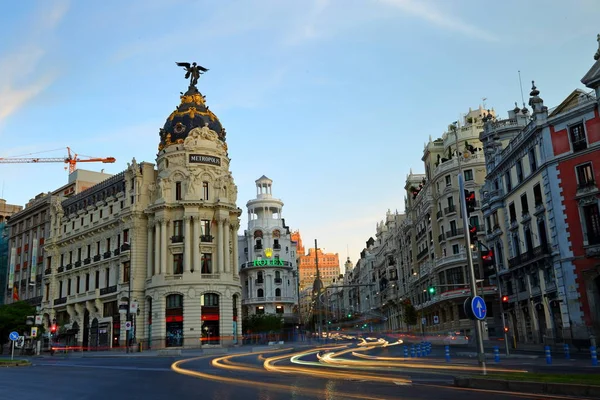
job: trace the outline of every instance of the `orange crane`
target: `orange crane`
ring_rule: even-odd
[[[92,162],[113,163],[117,160],[113,157],[97,158],[88,157],[84,159],[78,158],[78,154],[72,154],[71,149],[67,147],[68,157],[44,158],[20,158],[14,157],[4,158],[0,158],[0,163],[40,163],[63,162],[69,165],[69,173],[75,172],[76,167],[77,162]]]

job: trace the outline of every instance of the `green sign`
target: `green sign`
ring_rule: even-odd
[[[284,261],[280,259],[265,259],[263,260],[254,260],[253,262],[253,266],[284,266]]]

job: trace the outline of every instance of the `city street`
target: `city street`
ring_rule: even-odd
[[[27,400],[48,397],[55,399],[156,399],[197,396],[210,399],[438,399],[480,399],[485,396],[486,400],[505,399],[549,399],[549,395],[536,395],[455,388],[452,384],[454,375],[461,374],[460,368],[475,366],[477,362],[467,359],[456,359],[450,366],[440,357],[408,360],[413,367],[374,367],[368,365],[376,358],[397,357],[401,346],[393,346],[368,352],[370,359],[358,358],[355,352],[359,347],[353,346],[347,350],[340,346],[336,350],[333,344],[327,348],[311,349],[285,349],[252,353],[232,353],[220,355],[204,355],[175,357],[164,357],[118,354],[86,354],[76,353],[51,357],[32,358],[32,367],[8,368],[0,371],[0,385],[3,391],[3,399]],[[512,360],[502,368],[523,369],[545,369],[540,360]],[[346,360],[356,364],[340,366],[323,359],[319,362],[316,355],[339,350],[335,359]],[[564,366],[557,366],[555,372],[564,371]],[[552,399],[566,399],[571,397],[556,396]],[[581,365],[581,371],[593,372]]]

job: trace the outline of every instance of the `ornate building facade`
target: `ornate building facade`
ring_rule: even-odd
[[[247,202],[248,218],[248,229],[238,239],[240,274],[243,289],[242,294],[242,313],[244,317],[255,314],[273,314],[280,315],[286,324],[297,324],[299,315],[298,304],[299,300],[298,285],[296,241],[292,240],[292,235],[282,216],[283,201],[272,197],[272,180],[263,176],[256,181],[257,197]]]
[[[241,303],[241,287],[239,279],[237,232],[241,210],[236,207],[237,189],[230,171],[225,132],[216,116],[206,106],[204,96],[191,84],[176,110],[172,112],[161,131],[156,164],[132,161],[126,170],[68,199],[52,199],[50,235],[43,247],[47,258],[42,305],[45,325],[56,322],[66,342],[92,349],[110,348],[136,342],[144,342],[144,348],[181,347],[237,344],[241,334],[239,315]]]

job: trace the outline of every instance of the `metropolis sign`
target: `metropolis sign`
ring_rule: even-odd
[[[190,154],[189,157],[189,162],[192,163],[211,164],[209,165],[221,166],[221,159],[218,157],[207,155],[194,154]]]
[[[254,260],[253,262],[253,266],[283,266],[285,265],[283,260],[281,259],[265,259],[261,260]]]

